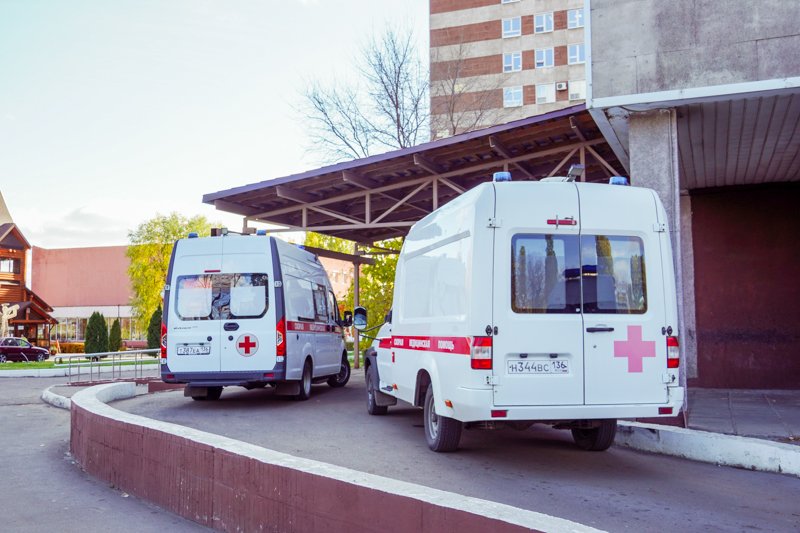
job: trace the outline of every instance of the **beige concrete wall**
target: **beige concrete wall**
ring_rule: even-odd
[[[795,0],[590,0],[591,8],[585,17],[590,21],[591,42],[592,96],[597,98],[775,79],[799,75],[800,70],[800,6]]]

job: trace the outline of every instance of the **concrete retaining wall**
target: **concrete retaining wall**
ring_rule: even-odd
[[[633,422],[620,422],[615,444],[645,451],[675,456],[720,465],[731,466],[760,471],[786,474],[800,476],[800,447],[766,440],[707,432],[703,431]]]
[[[88,473],[106,481],[118,488],[196,522],[222,531],[323,531],[327,533],[363,531],[398,532],[447,532],[596,531],[579,524],[509,506],[429,488],[284,454],[219,436],[122,412],[104,404],[109,401],[134,396],[134,383],[114,383],[90,388],[72,396],[71,452]]]

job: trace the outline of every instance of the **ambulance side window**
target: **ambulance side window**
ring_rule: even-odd
[[[314,284],[313,292],[315,321],[320,322],[327,322],[328,316],[325,287],[318,284]]]
[[[579,241],[577,236],[565,235],[530,234],[519,234],[512,237],[511,280],[511,300],[512,310],[517,313],[540,313],[551,314],[580,312],[580,276]]]
[[[647,310],[645,259],[642,240],[638,237],[626,236],[585,235],[581,237],[581,253],[584,313],[601,314],[644,314]]]
[[[334,293],[332,291],[328,291],[328,306],[329,322],[334,324],[338,324],[340,320],[339,315],[339,310],[336,301]]]
[[[287,274],[284,278],[284,293],[287,297],[287,304],[290,315],[298,320],[305,321],[314,321],[314,314],[315,316],[313,301],[314,297],[311,282],[307,280],[301,279]]]

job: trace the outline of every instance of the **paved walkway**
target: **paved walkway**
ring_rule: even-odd
[[[70,426],[70,412],[46,404],[39,399],[43,388],[64,382],[63,378],[28,378],[0,379],[3,394],[0,398],[0,478],[3,484],[3,506],[2,531],[31,532],[51,531],[85,533],[116,531],[160,532],[199,532],[207,529],[124,493],[88,476],[76,465],[68,453]]]
[[[768,390],[714,389],[689,388],[688,397],[688,428],[712,432],[759,438],[791,444],[800,445],[800,390],[779,391]]]

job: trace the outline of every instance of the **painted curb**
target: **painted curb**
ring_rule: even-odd
[[[800,446],[769,441],[761,439],[714,433],[691,429],[633,422],[619,422],[615,444],[643,451],[668,455],[719,465],[731,466],[760,471],[787,474],[800,477]]]
[[[107,428],[116,424],[137,426],[144,429],[143,438],[159,439],[158,435],[164,433],[190,441],[197,445],[208,446],[221,452],[254,460],[258,462],[373,491],[377,503],[388,497],[396,496],[418,501],[425,505],[430,505],[496,521],[518,527],[551,532],[596,532],[600,530],[571,521],[498,503],[453,493],[350,469],[309,459],[301,458],[221,436],[124,412],[107,405],[110,401],[135,397],[136,389],[135,383],[123,383],[101,384],[78,392],[72,397],[73,423],[76,419],[76,410],[90,412],[90,420]],[[145,448],[149,445],[143,442]]]
[[[59,369],[53,368],[51,369],[44,369],[0,370],[0,378],[27,377],[63,377],[67,376],[67,369]]]
[[[69,410],[71,407],[71,400],[64,396],[55,393],[51,391],[52,388],[64,385],[54,385],[49,387],[42,392],[41,399],[45,402],[55,407]]]

